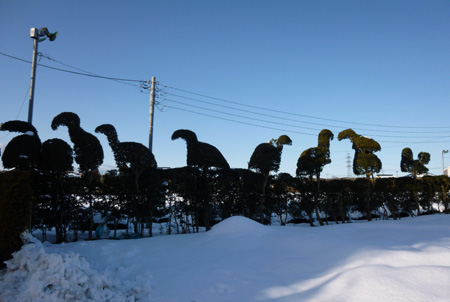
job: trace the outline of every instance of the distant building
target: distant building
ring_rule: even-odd
[[[394,177],[393,174],[378,174],[374,177],[377,178],[390,178]]]
[[[444,173],[443,174],[450,177],[450,167],[447,167],[444,171]]]

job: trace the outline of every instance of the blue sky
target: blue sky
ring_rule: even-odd
[[[450,89],[450,1],[438,1],[38,1],[0,1],[0,52],[31,61],[33,40],[28,36],[31,27],[44,27],[60,32],[55,42],[40,42],[39,51],[56,61],[41,57],[41,64],[69,70],[71,66],[103,76],[137,80],[150,80],[154,75],[159,84],[158,107],[155,112],[153,151],[160,167],[183,167],[186,162],[186,148],[183,140],[171,141],[171,134],[178,129],[189,129],[195,132],[200,140],[214,145],[221,151],[232,167],[245,168],[256,145],[287,133],[294,145],[285,147],[280,171],[295,174],[297,159],[303,150],[317,145],[317,135],[321,129],[330,129],[336,135],[331,144],[332,163],[324,168],[323,177],[347,177],[347,154],[354,158],[349,140],[337,141],[339,131],[349,128],[378,141],[383,149],[376,154],[382,159],[384,173],[403,175],[399,168],[401,149],[410,146],[416,159],[419,152],[431,153],[430,172],[439,175],[442,169],[442,150],[450,149],[449,97]],[[99,124],[110,123],[116,127],[121,141],[136,141],[148,145],[149,113],[149,96],[138,87],[113,81],[65,73],[38,66],[33,121],[42,140],[58,137],[69,141],[66,128],[51,131],[50,124],[53,117],[64,111],[72,111],[80,115],[82,128],[92,133]],[[26,120],[31,65],[0,54],[0,122],[17,119]],[[105,153],[104,170],[114,168],[113,156],[105,138],[98,134]],[[1,132],[0,143],[3,147],[17,134]],[[445,166],[450,166],[450,153],[445,155]]]

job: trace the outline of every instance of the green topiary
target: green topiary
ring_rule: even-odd
[[[0,268],[5,267],[4,262],[10,258],[12,253],[20,249],[22,242],[20,238],[20,234],[27,229],[30,230],[32,201],[33,198],[30,173],[29,172],[13,170],[13,171],[0,173]]]

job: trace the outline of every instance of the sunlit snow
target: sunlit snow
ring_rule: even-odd
[[[311,228],[305,225],[265,226],[243,217],[232,217],[214,226],[210,232],[194,234],[164,236],[131,240],[109,240],[87,241],[58,245],[34,243],[25,246],[8,264],[8,271],[0,277],[0,301],[138,301],[185,301],[189,302],[230,301],[366,301],[450,301],[450,215],[442,214],[386,221],[360,222]]]

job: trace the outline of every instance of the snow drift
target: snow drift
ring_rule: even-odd
[[[270,228],[248,218],[240,216],[235,216],[228,218],[217,224],[213,226],[211,230],[208,234],[216,236],[221,236],[225,235],[234,236],[243,236],[247,235],[256,236],[261,236],[270,232]]]
[[[307,226],[265,226],[243,217],[232,217],[214,226],[210,232],[194,234],[163,236],[132,240],[109,240],[83,241],[60,245],[43,245],[38,242],[24,246],[8,263],[8,270],[0,278],[0,301],[131,301],[176,302],[180,301],[213,302],[292,302],[304,301],[325,302],[375,302],[384,301],[409,302],[450,301],[450,215],[441,214],[387,221],[359,222],[311,228]]]
[[[0,278],[0,300],[7,302],[30,302],[91,301],[130,302],[143,297],[146,291],[138,292],[124,291],[123,284],[113,280],[107,274],[100,274],[92,269],[84,257],[71,252],[61,254],[53,253],[47,253],[41,243],[33,238],[29,238],[31,242],[24,245],[20,251],[14,253],[12,260],[6,261],[7,270]]]

